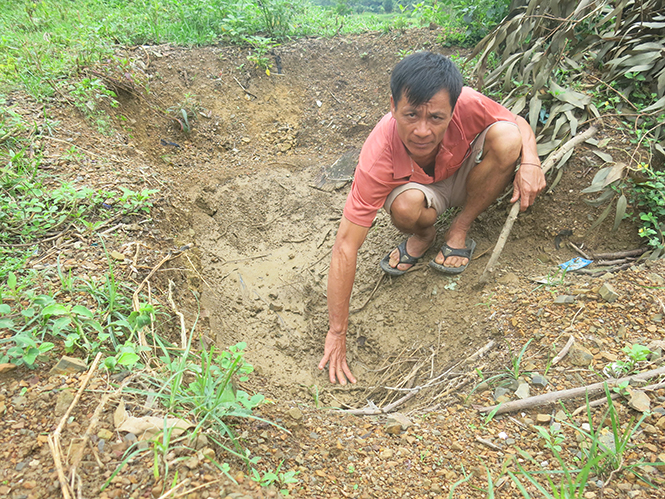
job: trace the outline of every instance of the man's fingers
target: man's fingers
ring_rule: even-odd
[[[346,363],[344,363],[343,368],[344,368],[344,372],[346,376],[351,383],[356,383],[356,379],[355,378],[352,374],[350,370],[350,369]]]
[[[320,362],[318,366],[319,369],[322,370],[326,367],[325,366],[329,359],[329,353],[325,353],[324,356]]]

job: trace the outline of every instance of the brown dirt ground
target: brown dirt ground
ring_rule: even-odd
[[[610,220],[589,231],[601,209],[588,206],[578,191],[590,184],[598,159],[587,144],[579,148],[566,167],[560,183],[517,220],[493,281],[483,289],[475,286],[506,217],[506,202],[491,207],[471,229],[479,256],[461,277],[439,276],[423,264],[399,279],[382,278],[377,261],[402,238],[381,212],[360,253],[348,344],[350,366],[360,382],[354,386],[331,386],[317,367],[327,326],[325,286],[330,253],[348,186],[328,192],[312,188],[318,174],[348,150],[360,147],[373,126],[389,109],[389,74],[401,51],[436,47],[437,31],[427,30],[296,41],[275,49],[270,77],[246,61],[247,50],[236,47],[181,48],[169,46],[131,48],[121,55],[131,61],[131,71],[121,74],[110,64],[100,70],[117,83],[120,106],[112,111],[114,135],[100,136],[73,108],[50,102],[47,112],[60,122],[55,136],[38,139],[54,182],[68,180],[82,186],[161,189],[150,220],[129,220],[105,237],[107,249],[125,252],[132,264],[119,264],[118,272],[128,281],[140,282],[168,251],[190,244],[192,248],[160,270],[152,280],[152,293],[164,298],[170,278],[175,284],[174,299],[204,346],[213,342],[222,347],[245,341],[256,373],[243,388],[265,394],[274,402],[259,409],[258,415],[289,428],[289,433],[260,422],[239,422],[236,430],[253,455],[263,456],[259,469],[298,470],[298,483],[287,486],[293,497],[447,497],[454,483],[473,473],[474,479],[456,488],[455,497],[487,497],[486,465],[495,480],[522,447],[551,470],[558,466],[530,427],[538,413],[554,414],[556,407],[525,411],[487,423],[467,402],[466,396],[480,381],[477,372],[500,373],[528,340],[533,339],[522,362],[522,371],[543,371],[571,334],[595,356],[588,367],[573,367],[565,360],[548,371],[549,386],[531,390],[540,393],[600,381],[602,368],[617,357],[625,344],[663,340],[663,263],[653,261],[601,279],[569,274],[560,283],[555,265],[578,255],[565,244],[555,247],[555,238],[562,230],[573,230],[568,238],[594,253],[638,248],[641,242],[628,221],[612,233]],[[35,371],[15,370],[0,377],[4,458],[0,464],[0,495],[15,498],[58,497],[60,488],[45,438],[59,422],[52,408],[65,386],[77,387],[83,376],[49,376],[50,363]],[[117,433],[105,444],[96,436],[100,427],[112,430],[114,402],[110,403],[94,433],[95,452],[86,453],[80,467],[81,497],[159,497],[165,483],[151,474],[152,451],[133,459],[102,494],[99,489],[122,459],[127,442]],[[229,460],[237,487],[203,460],[174,462],[180,478],[189,480],[177,493],[201,486],[186,497],[225,497],[234,491],[252,497],[275,497],[276,488],[259,488],[243,474],[243,464]],[[57,240],[30,264],[45,269],[59,257],[78,276],[101,275],[106,269],[103,252],[90,238]],[[399,407],[413,424],[398,436],[386,433],[385,416],[344,416],[321,408],[384,406],[444,373],[448,373]],[[647,418],[633,440],[638,447],[625,454],[625,463],[659,460],[665,438],[664,410]],[[80,440],[89,419],[112,380],[95,377],[62,434],[65,454]],[[616,474],[603,490],[589,485],[587,497],[665,497],[626,472]],[[627,139],[608,125],[597,138],[610,138],[616,160],[627,158]],[[167,114],[194,103],[197,114],[188,135]],[[26,117],[41,120],[42,106],[16,94],[12,100]],[[608,304],[596,294],[604,279],[616,288],[620,299]],[[475,390],[471,404],[491,404],[490,390]],[[497,496],[519,497],[510,481],[502,480]],[[566,427],[568,458],[578,452],[574,432]],[[460,364],[492,339],[494,344],[487,355]],[[617,403],[624,427],[637,412]],[[554,297],[564,294],[577,296],[573,305],[554,305]],[[652,392],[652,408],[663,408],[665,391]],[[662,471],[651,467],[647,474],[653,483],[663,485]],[[131,407],[137,416],[148,414],[140,400]],[[72,144],[84,153],[78,158],[65,154]],[[551,276],[547,286],[532,282],[535,276]],[[149,81],[150,94],[142,92],[139,81]],[[180,336],[174,319],[167,334]]]

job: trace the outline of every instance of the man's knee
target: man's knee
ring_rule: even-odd
[[[393,220],[397,225],[404,226],[409,226],[415,224],[420,218],[422,210],[426,208],[425,199],[425,195],[420,189],[409,189],[398,195],[394,200],[390,208],[390,213]]]
[[[489,129],[486,136],[484,149],[486,154],[492,153],[497,159],[501,167],[508,169],[514,167],[520,156],[522,148],[522,136],[518,127],[509,122],[498,122]]]

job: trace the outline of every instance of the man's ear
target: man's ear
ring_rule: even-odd
[[[393,118],[395,118],[396,110],[396,108],[394,100],[391,94],[390,101],[390,107]]]

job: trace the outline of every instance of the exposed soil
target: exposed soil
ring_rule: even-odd
[[[320,172],[349,150],[360,147],[374,125],[389,109],[389,76],[400,51],[436,47],[437,30],[427,30],[298,41],[273,49],[271,76],[247,62],[247,51],[236,47],[180,48],[168,46],[134,48],[121,55],[134,61],[126,82],[117,76],[120,107],[111,111],[116,132],[110,137],[100,135],[70,108],[49,104],[49,113],[61,122],[54,137],[39,140],[54,178],[96,187],[160,188],[151,221],[129,220],[105,239],[108,250],[123,251],[134,264],[119,264],[118,272],[139,283],[168,250],[192,246],[153,277],[154,293],[165,295],[169,278],[176,283],[175,300],[203,345],[248,343],[247,358],[257,371],[244,388],[259,391],[276,402],[259,409],[260,416],[289,427],[289,435],[263,423],[241,423],[236,430],[253,453],[264,457],[263,470],[273,469],[284,459],[283,470],[299,470],[299,482],[288,487],[295,497],[447,497],[452,485],[470,472],[477,477],[457,489],[456,497],[485,497],[476,487],[488,487],[483,461],[495,478],[516,446],[530,450],[539,462],[548,459],[530,428],[538,412],[555,414],[557,407],[524,412],[486,425],[473,408],[461,402],[480,380],[473,369],[498,373],[532,337],[522,370],[543,372],[571,334],[592,352],[591,368],[572,368],[566,359],[548,373],[549,385],[532,391],[544,392],[597,382],[604,366],[620,357],[624,345],[663,340],[663,261],[648,262],[602,279],[557,272],[556,265],[578,255],[565,244],[570,239],[593,254],[638,248],[641,242],[627,220],[612,233],[613,217],[588,230],[603,209],[584,204],[580,190],[590,184],[598,159],[587,144],[576,151],[554,191],[540,197],[533,208],[519,216],[491,283],[483,289],[475,286],[507,215],[505,200],[479,217],[470,234],[478,243],[477,258],[460,277],[449,278],[422,265],[398,279],[383,278],[377,262],[403,238],[381,212],[361,249],[354,290],[348,348],[351,369],[359,380],[357,386],[333,387],[317,368],[327,327],[326,282],[330,253],[349,185],[326,192],[313,186]],[[65,386],[75,387],[82,376],[49,376],[49,365],[32,372],[22,369],[3,374],[0,383],[5,449],[0,469],[1,497],[56,497],[60,492],[45,438],[62,417],[52,409]],[[133,460],[101,495],[98,490],[119,463],[129,442],[120,433],[101,441],[94,430],[95,451],[81,463],[82,497],[157,497],[169,486],[151,475],[152,452]],[[177,493],[208,483],[187,497],[223,497],[237,489],[251,497],[275,496],[275,488],[259,489],[232,459],[232,473],[242,484],[235,486],[202,458],[176,464],[192,480]],[[388,435],[384,417],[341,416],[315,407],[382,407],[445,372],[443,384],[430,386],[399,407],[413,423],[402,435]],[[30,264],[49,267],[59,255],[75,275],[98,275],[106,269],[103,250],[85,238],[72,244]],[[665,440],[664,391],[653,392],[651,410],[662,408],[644,422],[654,431],[639,431],[634,440],[641,447],[626,455],[626,462],[657,461]],[[79,439],[110,380],[95,377],[63,433],[63,448]],[[605,489],[588,488],[593,497],[665,497],[627,473],[618,473]],[[611,138],[615,160],[624,159],[627,140],[608,127],[597,138]],[[197,110],[189,134],[158,109],[177,117],[181,107]],[[25,115],[39,120],[40,106],[16,94],[14,104]],[[616,288],[620,299],[608,304],[596,293],[605,280]],[[113,411],[117,402],[110,402],[99,426],[113,430]],[[475,390],[471,403],[491,404],[491,390]],[[458,364],[492,340],[490,354]],[[575,295],[574,305],[554,305],[557,295]],[[653,483],[664,484],[661,471],[652,467],[647,474]],[[501,485],[506,498],[520,493],[505,480]],[[85,159],[65,154],[72,144],[80,148]],[[617,402],[626,421],[637,412]],[[137,81],[149,81],[150,94],[143,97]],[[577,444],[573,431],[568,432],[571,457]],[[139,401],[132,408],[136,415],[148,414]],[[566,230],[573,232],[557,246],[554,239]],[[536,277],[551,276],[545,287],[532,281]],[[476,441],[477,436],[492,441],[495,449]],[[136,256],[129,241],[142,243]],[[442,220],[438,245],[447,224]],[[178,322],[170,333],[179,338]],[[503,430],[513,442],[499,438]]]

